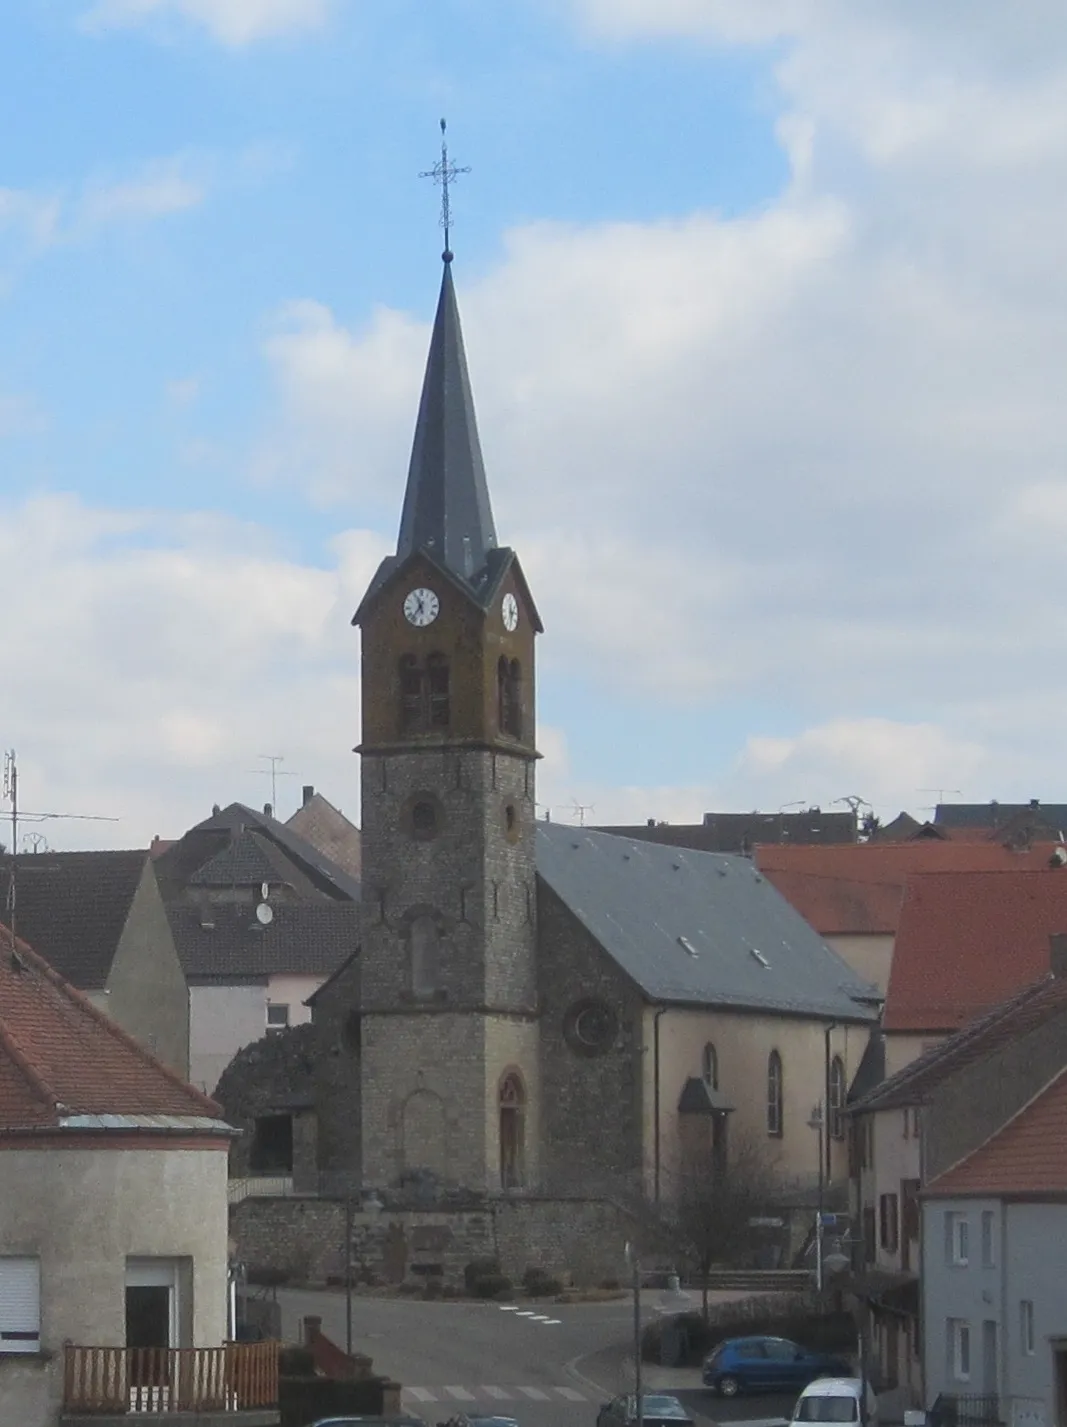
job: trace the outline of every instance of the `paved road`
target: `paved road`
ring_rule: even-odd
[[[433,1424],[460,1412],[498,1412],[518,1417],[523,1427],[594,1427],[599,1403],[633,1386],[632,1307],[629,1301],[576,1305],[437,1302],[356,1295],[353,1299],[353,1348],[373,1358],[375,1369],[404,1384],[404,1406]],[[775,1422],[787,1416],[792,1403],[774,1398],[754,1398],[724,1403],[702,1389],[694,1370],[650,1369],[647,1388],[677,1392],[698,1423]],[[300,1339],[300,1319],[307,1314],[320,1315],[325,1333],[341,1346],[345,1345],[345,1296],[339,1292],[285,1291],[279,1294],[283,1312],[283,1335],[288,1342]],[[642,1313],[652,1314],[667,1306],[661,1294],[646,1295]]]

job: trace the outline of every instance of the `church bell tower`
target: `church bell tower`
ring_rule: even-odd
[[[537,1170],[539,1088],[536,967],[534,642],[542,626],[516,555],[496,539],[446,240],[441,287],[422,391],[395,555],[385,558],[353,618],[362,635],[362,762],[361,1063],[362,1175],[365,1186],[383,1188],[427,1173],[442,1184],[492,1191],[534,1182]]]

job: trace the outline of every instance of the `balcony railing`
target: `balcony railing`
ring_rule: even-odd
[[[64,1377],[64,1408],[67,1413],[237,1412],[276,1407],[278,1400],[278,1343],[272,1341],[247,1344],[233,1343],[214,1348],[168,1349],[82,1346],[68,1345],[65,1350]]]

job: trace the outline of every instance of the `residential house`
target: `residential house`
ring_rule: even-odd
[[[1067,867],[1046,850],[1032,850],[1016,870],[929,872],[908,879],[898,926],[883,1017],[888,1073],[892,1074],[934,1044],[1003,1001],[1050,970],[1050,937],[1067,929]],[[1037,855],[1041,870],[1030,870]],[[958,844],[929,844],[954,849]],[[970,852],[982,845],[966,844]]]
[[[47,852],[2,859],[0,874],[8,892],[3,903],[11,908],[10,883],[15,876],[14,912],[18,934],[34,946],[65,979],[89,996],[93,1003],[173,1070],[184,1076],[189,1069],[189,1001],[187,985],[149,853],[145,850]]]
[[[1063,1070],[983,1143],[931,1180],[922,1196],[923,1276],[922,1290],[927,1402],[940,1399],[981,1420],[1039,1427],[1064,1421],[1067,1413],[1067,1127],[1067,1070]]]
[[[158,855],[155,864],[178,951],[190,988],[190,1079],[210,1092],[236,1053],[266,1033],[310,1020],[306,1000],[353,951],[358,941],[358,881],[298,833],[272,817],[236,803],[219,809]]]
[[[229,1335],[227,1153],[231,1135],[218,1106],[180,1079],[5,928],[0,928],[0,1302],[0,1422],[25,1427],[71,1426],[86,1414],[122,1416],[152,1410],[163,1424],[179,1406],[216,1411],[219,1421],[275,1422],[276,1374],[270,1346],[223,1347]]]
[[[861,976],[887,993],[908,882],[918,874],[1047,869],[1054,843],[1018,850],[1009,849],[997,841],[959,843],[946,839],[921,836],[895,843],[877,839],[863,844],[830,846],[757,846],[754,856],[758,867],[795,908]]]
[[[309,784],[302,787],[302,805],[287,821],[285,826],[308,842],[333,863],[358,880],[361,875],[361,831],[339,810]]]
[[[1029,841],[1063,840],[1067,835],[1067,804],[1042,804],[1037,798],[1025,803],[1003,803],[993,800],[984,804],[937,804],[934,817],[934,825],[954,835],[960,832],[1022,843]]]
[[[645,824],[601,827],[597,830],[635,839],[696,850],[749,856],[758,844],[819,845],[856,843],[858,834],[857,816],[851,812],[824,812],[817,807],[802,811],[767,813],[705,813],[702,823],[694,825],[668,823],[650,819]]]
[[[853,1187],[852,1214],[860,1230],[854,1287],[867,1308],[872,1362],[882,1386],[897,1390],[904,1405],[917,1405],[924,1397],[922,1346],[920,1338],[920,1277],[925,1265],[921,1252],[919,1198],[923,1186],[983,1142],[1067,1062],[1067,950],[1055,950],[1052,960],[1060,974],[1045,976],[954,1035],[942,1041],[873,1089],[865,1085],[850,1107]]]

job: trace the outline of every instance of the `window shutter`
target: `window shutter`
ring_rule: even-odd
[[[0,1353],[34,1353],[40,1350],[40,1302],[39,1261],[35,1258],[0,1257]]]

